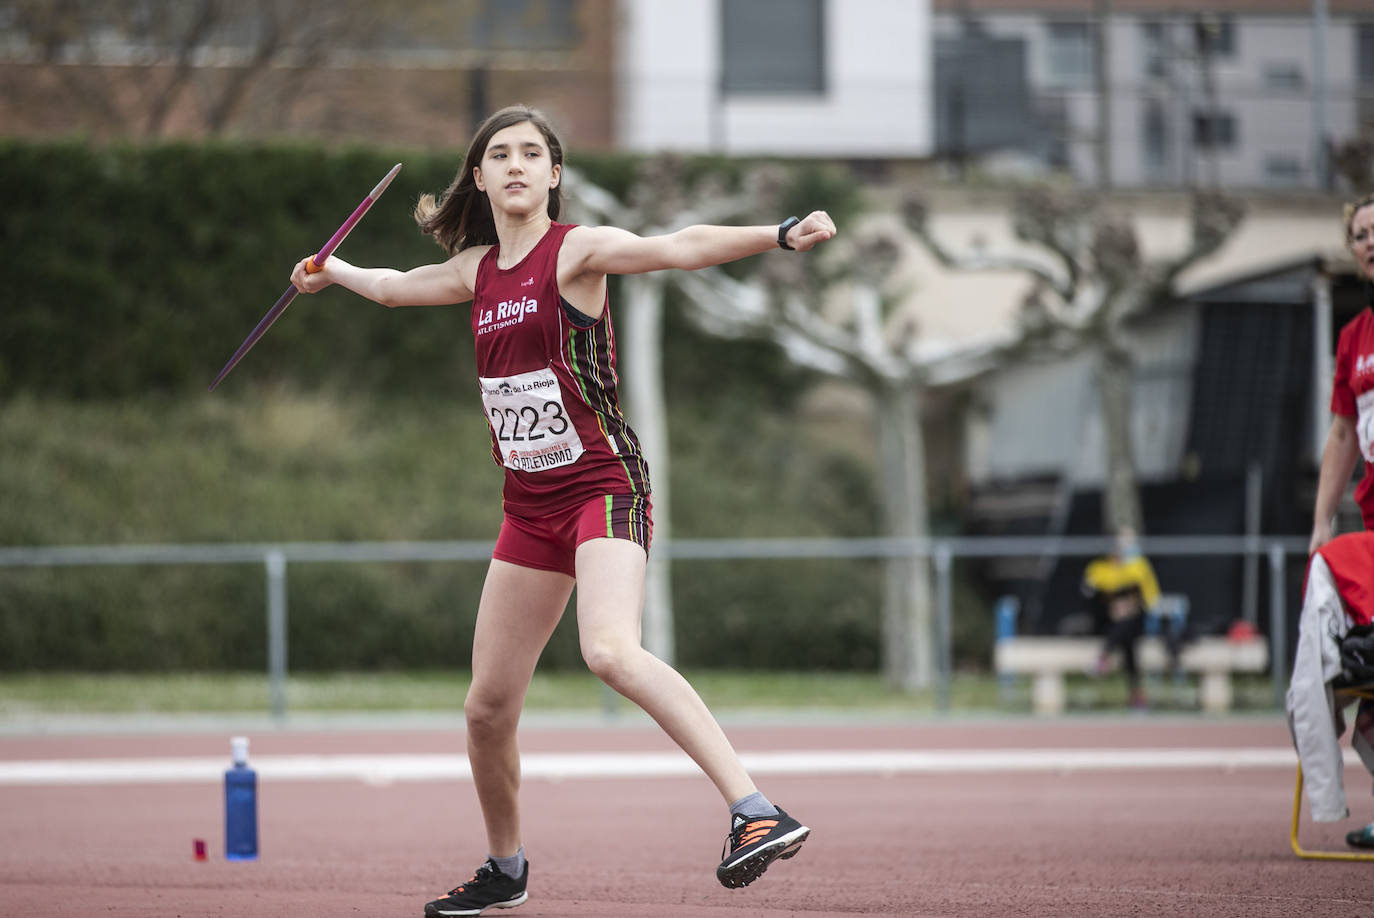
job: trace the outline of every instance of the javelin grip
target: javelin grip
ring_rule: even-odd
[[[322,271],[324,262],[343,241],[367,211],[400,171],[402,164],[397,162],[363,200],[315,256],[308,260],[305,266],[307,273],[313,274]],[[273,324],[299,292],[293,284],[287,289],[244,341],[209,386],[209,392],[213,390]]]

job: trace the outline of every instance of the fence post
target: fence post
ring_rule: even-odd
[[[1288,678],[1286,593],[1285,574],[1285,553],[1281,544],[1271,543],[1269,550],[1269,558],[1271,579],[1270,590],[1270,648],[1273,698],[1276,706],[1283,710]]]
[[[272,717],[280,722],[286,718],[287,615],[286,584],[286,560],[283,551],[274,549],[266,553],[265,560],[267,575],[267,612],[269,687]]]
[[[936,597],[938,657],[936,695],[937,711],[948,712],[951,706],[952,652],[952,589],[951,585],[952,553],[948,544],[941,542],[936,545],[933,559],[936,573]]]

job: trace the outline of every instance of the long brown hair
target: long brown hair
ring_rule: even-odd
[[[493,113],[479,127],[467,150],[463,165],[437,203],[433,195],[425,194],[420,197],[414,215],[421,231],[435,237],[436,242],[451,256],[473,245],[495,245],[498,241],[489,199],[476,185],[474,175],[494,134],[513,125],[529,122],[539,130],[548,146],[552,165],[562,166],[563,160],[562,145],[543,113],[526,105],[513,105]],[[561,210],[560,188],[556,186],[549,190],[547,210],[550,220],[557,220]]]

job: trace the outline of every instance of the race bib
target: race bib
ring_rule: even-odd
[[[511,376],[492,378],[479,377],[479,386],[485,411],[504,464],[508,468],[529,472],[537,472],[572,464],[585,450],[564,405],[556,376],[550,367]]]
[[[1357,410],[1356,427],[1360,452],[1366,462],[1374,462],[1374,389],[1362,393],[1357,396]]]

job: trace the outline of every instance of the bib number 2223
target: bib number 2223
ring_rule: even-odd
[[[536,472],[571,464],[585,451],[565,408],[558,383],[552,369],[544,369],[498,378],[479,378],[483,405],[504,465],[515,470]]]

